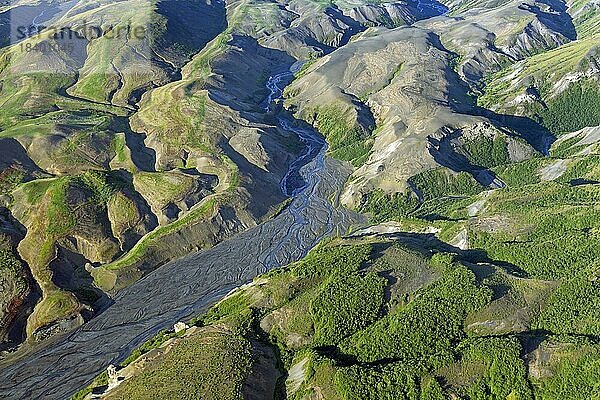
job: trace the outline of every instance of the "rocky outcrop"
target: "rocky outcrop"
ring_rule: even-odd
[[[39,341],[47,340],[54,336],[66,333],[75,329],[81,326],[85,321],[81,313],[76,313],[68,318],[56,320],[51,323],[41,327],[37,327],[31,332],[31,336],[34,340]]]
[[[488,122],[480,122],[458,130],[444,129],[429,138],[429,151],[437,163],[456,171],[474,172],[506,163],[519,162],[532,158],[539,154],[526,142],[509,131],[498,128]],[[473,153],[473,149],[478,151],[490,145],[486,143],[491,143],[490,149],[498,154],[485,154]],[[495,142],[499,150],[493,150]],[[480,182],[487,186],[490,182]]]

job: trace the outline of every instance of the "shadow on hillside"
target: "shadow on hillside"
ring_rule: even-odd
[[[496,124],[497,126],[517,132],[521,138],[525,140],[537,151],[544,155],[549,155],[550,146],[558,139],[549,130],[534,120],[528,117],[502,114],[499,114],[483,108],[478,107],[476,112],[481,115],[486,117]]]
[[[577,40],[577,32],[571,16],[567,13],[567,6],[565,2],[554,0],[542,0],[539,2],[547,5],[551,8],[551,12],[543,11],[539,6],[523,3],[519,7],[519,8],[533,13],[547,26],[556,32],[558,32],[570,40]]]
[[[134,132],[131,128],[129,120],[127,117],[117,117],[113,117],[109,126],[109,129],[114,132],[123,132],[125,136],[125,145],[130,149],[131,160],[137,169],[146,172],[156,172],[156,162],[157,158],[156,151],[145,144],[146,134]]]
[[[472,164],[465,155],[458,153],[452,145],[452,139],[458,139],[460,135],[460,130],[439,139],[429,137],[429,152],[436,162],[440,165],[446,167],[455,172],[468,172],[478,183],[484,187],[493,188],[500,188],[505,185],[497,176],[494,172],[489,169],[482,166]]]
[[[249,178],[250,189],[260,197],[272,191],[272,185],[279,185],[281,178],[287,173],[287,181],[294,188],[288,188],[288,195],[296,189],[304,187],[306,183],[299,172],[302,167],[312,161],[319,153],[322,147],[314,145],[308,146],[302,145],[298,150],[295,138],[288,138],[281,134],[282,122],[290,127],[286,131],[294,130],[313,131],[313,127],[295,118],[283,108],[281,102],[277,100],[281,93],[273,93],[275,101],[266,111],[266,100],[271,92],[267,87],[269,77],[286,72],[297,60],[280,50],[263,47],[252,37],[234,34],[225,52],[211,63],[211,73],[203,87],[211,100],[237,112],[254,127],[263,131],[259,140],[264,149],[271,150],[269,154],[273,159],[269,160],[268,171],[260,168],[252,163],[224,140],[220,144],[225,153]],[[276,142],[298,157],[302,156],[301,161],[284,159],[285,155],[274,146]],[[278,86],[281,90],[294,78],[290,72],[289,76],[283,76]],[[286,171],[280,168],[293,162],[292,171]],[[272,196],[271,201],[282,201],[284,197]]]
[[[518,278],[529,278],[529,274],[519,267],[511,263],[492,259],[488,255],[484,250],[479,249],[467,250],[463,250],[440,240],[433,234],[412,233],[407,232],[384,234],[379,235],[380,238],[395,240],[409,248],[422,254],[428,258],[433,254],[443,252],[458,254],[460,260],[476,264],[492,264],[502,269],[506,272]],[[362,236],[370,236],[366,234]]]
[[[157,2],[156,12],[166,18],[164,30],[156,35],[152,32],[156,51],[175,65],[180,68],[195,54],[201,50],[210,42],[227,29],[228,25],[224,1],[212,1],[206,2],[202,1],[184,2],[177,0],[163,0]]]

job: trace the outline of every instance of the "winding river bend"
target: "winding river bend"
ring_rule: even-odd
[[[306,145],[306,149],[290,167],[281,184],[281,189],[294,198],[289,206],[276,217],[212,248],[169,263],[157,269],[133,285],[119,292],[112,306],[71,334],[61,338],[44,349],[0,370],[0,398],[15,399],[65,399],[84,386],[98,373],[111,364],[119,363],[136,347],[159,331],[201,312],[234,288],[250,281],[258,274],[300,259],[323,238],[338,233],[345,233],[356,220],[353,216],[330,202],[340,191],[350,172],[340,163],[326,157],[327,145],[318,133],[311,129],[297,127],[292,118],[273,103],[282,95],[282,83],[291,76],[289,71],[270,77],[267,86],[270,90],[265,111],[274,110],[279,127],[294,132]]]

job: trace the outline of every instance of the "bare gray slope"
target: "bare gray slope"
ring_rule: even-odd
[[[361,121],[359,109],[366,106],[372,113],[378,127],[372,137],[373,145],[367,161],[354,172],[343,197],[345,205],[357,206],[368,193],[378,188],[391,192],[403,191],[409,178],[419,173],[442,166],[455,170],[472,172],[483,185],[495,185],[493,177],[481,176],[481,169],[467,158],[468,154],[461,149],[466,143],[486,137],[506,141],[508,149],[517,149],[509,154],[510,159],[517,161],[532,155],[535,151],[515,132],[503,128],[478,112],[469,96],[467,85],[450,66],[452,54],[444,48],[432,31],[416,27],[403,27],[392,30],[376,29],[368,31],[350,43],[315,62],[302,77],[288,87],[286,103],[297,111],[297,115],[308,121],[321,119],[312,117],[329,109],[339,110],[346,119],[356,119],[350,125],[370,125]]]
[[[535,0],[521,1],[508,1],[475,2],[463,4],[469,10],[453,16],[447,16],[422,22],[416,25],[432,30],[439,35],[444,46],[458,55],[456,62],[456,69],[462,79],[474,86],[478,85],[485,75],[500,70],[505,66],[534,54],[556,48],[575,39],[577,35],[574,26],[563,2],[558,0],[546,1]]]

